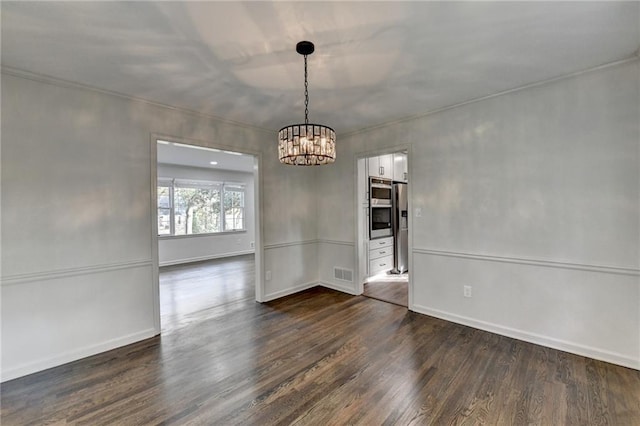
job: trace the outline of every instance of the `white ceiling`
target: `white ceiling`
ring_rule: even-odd
[[[416,115],[494,93],[631,57],[640,45],[640,2],[519,2],[84,2],[1,2],[2,19],[2,66],[49,76],[185,108],[273,130],[303,119],[303,58],[295,52],[295,43],[304,39],[315,42],[317,52],[309,57],[310,121],[332,126],[339,133]]]
[[[158,163],[173,164],[217,170],[228,170],[253,173],[254,169],[254,157],[250,155],[207,148],[196,146],[186,145],[170,141],[158,141],[157,150],[157,159]],[[210,164],[214,162],[217,164]]]

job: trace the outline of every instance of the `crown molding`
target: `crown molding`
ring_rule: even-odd
[[[638,61],[640,61],[640,48],[634,54],[627,58],[620,60],[603,64],[579,71],[574,72],[524,85],[476,98],[433,110],[407,117],[397,119],[371,126],[360,129],[340,133],[342,138],[368,132],[393,125],[416,120],[432,115],[467,105],[520,91],[550,84],[566,79],[589,73]]]
[[[130,95],[85,84],[57,78],[3,65],[0,68],[0,73],[43,83],[63,87],[81,89],[118,97],[121,98],[183,113],[203,118],[214,120],[223,123],[243,128],[275,134],[276,130],[261,127],[242,122],[232,120],[191,109],[162,103],[143,98]]]

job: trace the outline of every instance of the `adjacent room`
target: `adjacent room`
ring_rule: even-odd
[[[579,2],[319,2],[1,1],[0,282],[0,422],[4,425],[43,424],[397,425],[481,423],[487,425],[640,424],[640,3],[627,1]]]
[[[255,300],[255,226],[257,215],[255,196],[257,161],[253,155],[161,139],[157,139],[156,188],[160,312],[162,332],[189,324],[191,316],[201,311],[212,310],[233,300]]]

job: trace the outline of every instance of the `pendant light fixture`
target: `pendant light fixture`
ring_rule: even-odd
[[[335,144],[336,139],[335,132],[332,128],[318,124],[309,123],[308,116],[308,106],[309,102],[308,87],[307,56],[314,52],[314,43],[307,41],[302,41],[296,44],[296,52],[304,56],[305,106],[305,120],[303,124],[294,124],[283,127],[278,133],[278,149],[280,162],[284,164],[309,166],[333,163],[336,157]]]

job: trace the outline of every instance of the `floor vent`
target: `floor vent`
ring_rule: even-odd
[[[335,267],[334,268],[334,278],[338,280],[353,282],[353,272],[352,270]]]

